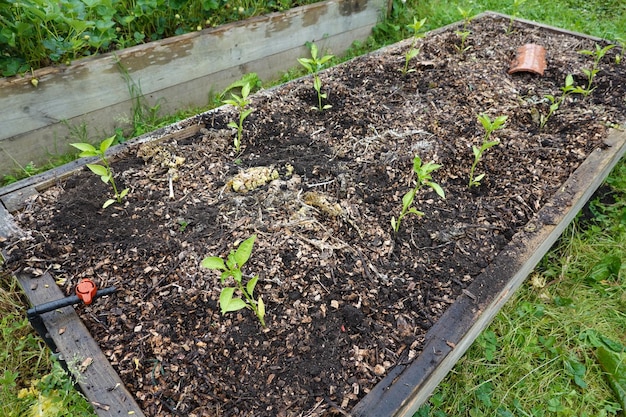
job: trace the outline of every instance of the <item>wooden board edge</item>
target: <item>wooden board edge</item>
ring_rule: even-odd
[[[97,162],[97,158],[81,158],[53,169],[6,186],[0,189],[0,200],[8,212],[14,212],[20,209],[26,204],[26,200],[38,192],[42,191],[83,169],[87,163]],[[113,147],[107,152],[107,156],[112,162],[120,158],[122,154],[132,147],[151,141],[159,142],[171,139],[182,140],[194,135],[205,126],[197,121],[198,116],[193,116],[179,122],[145,134]]]
[[[42,315],[41,316],[50,336],[56,345],[59,358],[65,362],[77,381],[83,393],[92,406],[99,417],[116,417],[123,416],[144,417],[143,412],[132,396],[123,384],[120,378],[71,305]],[[40,277],[36,277],[23,273],[16,273],[16,279],[32,305],[37,305],[66,297],[59,288],[50,274],[46,273]],[[106,302],[106,298],[101,298],[93,302]]]
[[[4,204],[0,204],[0,243],[17,238],[23,235],[23,231],[19,227],[12,216],[9,211]]]
[[[354,417],[396,416],[412,416],[429,397],[437,386],[510,298],[609,174],[626,152],[626,133],[611,129],[605,142],[608,148],[604,150],[596,149],[569,178],[556,194],[534,217],[523,232],[518,233],[496,259],[449,308],[428,332],[422,353],[409,365],[401,364],[398,370],[393,370],[350,411]],[[509,270],[512,264],[517,266],[514,270]],[[503,281],[502,276],[511,276]]]
[[[522,23],[526,25],[536,27],[551,32],[564,34],[577,37],[581,37],[598,42],[605,41],[610,42],[608,40],[580,32],[573,31],[561,28],[547,24],[530,20],[493,11],[485,11],[476,16],[476,18],[491,17],[496,17],[504,19],[508,21],[512,20],[516,22]]]

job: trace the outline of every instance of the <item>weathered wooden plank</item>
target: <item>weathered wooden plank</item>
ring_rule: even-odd
[[[34,75],[39,81],[37,89],[30,84],[31,75],[0,80],[0,113],[3,119],[3,128],[0,132],[0,175],[17,167],[15,162],[24,165],[31,161],[41,164],[49,154],[66,153],[70,126],[86,125],[89,136],[95,136],[127,125],[132,104],[127,83],[122,77],[118,60],[142,91],[149,105],[159,104],[163,111],[170,112],[183,108],[207,105],[210,92],[218,92],[247,72],[257,72],[262,79],[274,79],[281,73],[297,65],[297,58],[309,55],[305,45],[306,41],[315,41],[323,51],[342,54],[353,41],[367,37],[387,5],[385,0],[330,0],[292,9],[283,13],[276,13],[130,48],[116,53],[76,61],[70,65],[35,71]]]
[[[538,213],[522,232],[518,233],[490,266],[478,277],[433,326],[426,335],[426,340],[422,353],[409,365],[398,365],[350,412],[354,417],[396,416],[412,416],[427,399],[441,381],[524,281],[618,162],[626,152],[626,133],[612,129],[606,141],[608,148],[594,151],[570,177],[557,193]]]
[[[14,212],[23,207],[27,199],[78,171],[82,169],[86,163],[96,162],[98,158],[82,158],[64,165],[14,183],[0,189],[0,200],[9,212]],[[192,117],[182,121],[146,134],[124,143],[110,148],[106,153],[110,161],[114,161],[131,146],[150,141],[181,140],[194,135],[204,126],[196,121],[197,117]]]
[[[93,406],[98,416],[105,417],[136,416],[140,417],[144,415],[134,399],[124,386],[121,380],[102,352],[71,305],[42,315],[43,321],[60,354],[72,372],[78,372],[77,381],[82,391]],[[17,280],[33,306],[60,299],[65,297],[50,274],[46,273],[42,276],[36,278],[24,273],[17,273]],[[103,297],[94,302],[106,303],[106,298]],[[83,369],[79,369],[81,364],[91,363]]]
[[[0,242],[14,238],[20,236],[22,233],[21,229],[18,226],[8,210],[7,210],[3,204],[0,204]]]

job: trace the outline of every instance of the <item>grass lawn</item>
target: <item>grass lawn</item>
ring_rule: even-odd
[[[626,162],[622,159],[596,197],[566,231],[525,283],[439,386],[429,401],[415,416],[608,416],[623,415],[624,399],[616,395],[597,359],[597,350],[606,348],[618,350],[626,343],[626,284],[623,279],[626,255]],[[34,335],[25,317],[26,304],[9,272],[0,268],[0,416],[93,416],[89,405],[74,389],[41,341]],[[465,1],[437,0],[395,0],[390,20],[379,25],[371,39],[355,47],[352,54],[362,53],[410,35],[405,26],[413,21],[413,17],[427,18],[427,28],[432,29],[461,19],[461,9],[475,14],[485,10],[493,10],[568,29],[616,40],[626,41],[626,3],[622,0],[487,0]]]

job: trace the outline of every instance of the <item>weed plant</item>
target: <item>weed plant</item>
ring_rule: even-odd
[[[52,356],[43,341],[36,336],[26,317],[23,297],[15,279],[7,271],[3,271],[0,259],[0,415],[8,417],[36,416],[59,417],[70,415],[87,417],[96,415],[87,401],[73,386],[72,382]]]

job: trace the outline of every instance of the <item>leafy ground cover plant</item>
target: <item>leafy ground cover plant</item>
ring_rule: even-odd
[[[121,49],[146,42],[194,31],[275,11],[280,11],[301,5],[315,3],[311,0],[252,2],[248,0],[206,0],[202,1],[184,0],[116,0],[63,0],[56,2],[41,0],[11,1],[0,4],[0,52],[0,74],[4,76],[15,75],[55,63],[67,63],[78,58]],[[171,12],[173,8],[179,13]]]
[[[406,52],[405,57],[405,63],[401,73],[405,74],[416,71],[413,69],[408,68],[410,60],[416,57],[420,52],[420,48],[416,48],[416,44],[418,40],[424,36],[420,31],[426,22],[426,18],[418,21],[417,18],[414,17],[413,23],[411,25],[407,25],[407,28],[413,32],[412,43],[411,48]]]
[[[81,151],[78,157],[98,157],[103,165],[93,164],[87,164],[88,169],[100,177],[103,182],[111,185],[114,194],[112,198],[106,200],[102,207],[105,208],[116,202],[120,204],[129,192],[129,188],[125,188],[119,192],[114,178],[114,174],[106,157],[106,152],[115,140],[115,136],[111,136],[101,142],[97,148],[88,143],[72,143],[71,146]]]
[[[485,151],[499,144],[499,141],[489,141],[490,137],[493,132],[504,127],[508,116],[499,116],[492,121],[487,114],[482,113],[477,117],[486,132],[480,147],[473,145],[472,148],[474,159],[470,171],[468,187],[480,186],[480,181],[484,178],[485,173],[474,176],[475,169],[482,158]]]
[[[308,71],[308,73],[313,75],[313,85],[318,97],[318,106],[311,108],[321,111],[331,108],[332,106],[328,104],[322,105],[322,99],[327,99],[327,93],[321,93],[322,85],[321,80],[318,74],[325,64],[333,58],[333,55],[325,55],[318,59],[318,48],[313,42],[309,46],[310,48],[311,58],[298,58],[298,62]]]
[[[441,165],[430,162],[423,164],[421,159],[419,156],[415,156],[413,160],[413,170],[417,178],[415,186],[402,197],[402,209],[397,219],[393,215],[391,219],[391,224],[394,231],[397,234],[399,230],[402,220],[407,214],[412,214],[423,217],[424,213],[416,209],[413,205],[414,200],[417,193],[422,186],[427,186],[434,190],[441,198],[445,199],[445,193],[440,185],[432,181],[432,177],[431,173],[435,171],[441,167]]]
[[[263,327],[266,327],[264,319],[265,315],[265,306],[261,295],[255,301],[254,296],[254,290],[258,281],[258,275],[254,276],[244,284],[242,269],[249,259],[251,255],[256,235],[252,236],[240,243],[236,250],[231,250],[225,262],[221,257],[207,257],[203,259],[201,265],[205,268],[221,271],[220,280],[223,285],[228,278],[232,277],[235,284],[235,287],[224,287],[221,291],[219,299],[220,310],[223,315],[227,313],[241,310],[245,308],[249,308],[254,312]],[[244,298],[234,296],[236,290],[238,290]]]
[[[585,55],[592,56],[594,60],[591,69],[584,68],[582,69],[583,73],[587,76],[588,82],[587,87],[582,90],[582,94],[586,96],[592,93],[595,88],[591,88],[595,77],[599,71],[600,62],[609,50],[615,47],[615,44],[610,44],[604,47],[599,47],[601,46],[595,43],[595,50],[580,50],[579,53]]]
[[[228,123],[228,126],[237,130],[237,134],[233,143],[235,151],[239,154],[241,147],[241,143],[243,131],[243,122],[255,109],[246,108],[251,102],[248,98],[251,90],[251,86],[249,82],[245,82],[241,88],[241,96],[231,92],[231,98],[223,100],[223,103],[231,105],[237,108],[239,112],[239,118],[238,122],[232,121]]]

